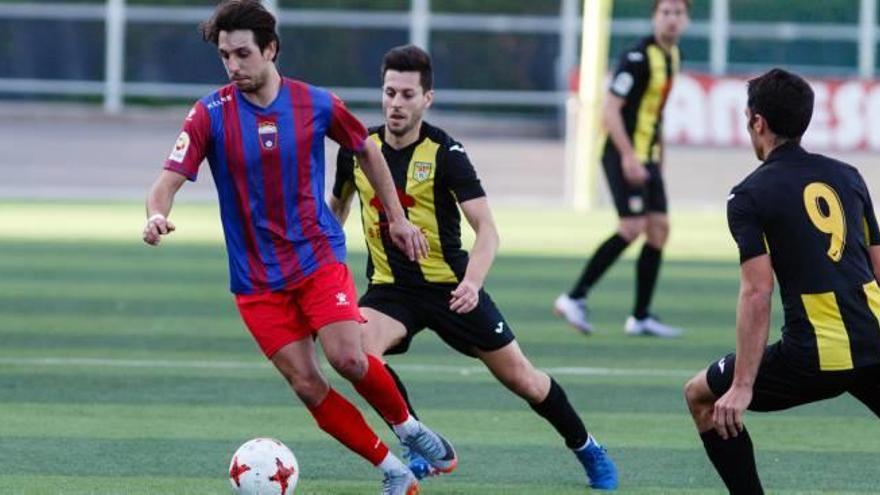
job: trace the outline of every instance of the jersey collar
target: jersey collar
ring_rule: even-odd
[[[414,142],[399,150],[391,147],[385,140],[385,136],[386,126],[383,124],[379,130],[378,135],[383,145],[387,147],[390,150],[400,153],[414,148],[424,141],[427,135],[428,125],[423,119],[420,129],[418,138]]]
[[[768,163],[774,161],[784,160],[790,157],[806,154],[806,152],[800,145],[799,141],[791,140],[775,148],[764,161],[764,163]]]
[[[287,80],[282,76],[280,88],[274,100],[266,107],[261,107],[249,101],[239,89],[233,86],[233,88],[238,99],[238,101],[242,102],[243,106],[255,113],[260,114],[272,113],[282,100],[286,98],[288,90],[287,85]]]

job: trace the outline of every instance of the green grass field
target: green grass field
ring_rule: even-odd
[[[298,494],[357,494],[378,492],[379,473],[318,430],[309,415],[259,353],[239,320],[227,288],[227,269],[214,206],[181,205],[174,215],[180,231],[158,250],[139,244],[142,215],[139,204],[0,203],[0,494],[228,494],[226,471],[230,455],[241,442],[256,436],[278,436],[296,452],[302,471]],[[668,321],[688,328],[687,337],[672,341],[625,337],[620,328],[632,301],[632,262],[627,258],[611,271],[591,299],[599,334],[586,338],[570,330],[550,313],[551,300],[577,276],[584,255],[611,227],[611,215],[503,210],[497,213],[504,246],[487,286],[506,315],[528,356],[557,377],[593,432],[619,463],[623,494],[723,493],[689,420],[680,389],[690,375],[732,349],[738,266],[720,213],[673,216],[675,231],[654,307]],[[452,353],[429,331],[417,338],[409,355],[390,359],[408,385],[420,416],[455,442],[462,462],[456,474],[423,483],[424,494],[572,494],[585,492],[583,472],[549,427],[480,368],[479,363]],[[880,437],[876,419],[852,398],[846,397],[774,415],[749,414],[748,419],[767,493],[878,493]],[[357,232],[352,232],[351,267],[360,276],[365,262]],[[369,420],[386,439],[392,439],[376,415],[358,399]],[[356,397],[342,380],[330,373],[332,381],[349,397]]]

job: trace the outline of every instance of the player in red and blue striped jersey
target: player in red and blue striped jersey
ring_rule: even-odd
[[[313,414],[320,427],[385,472],[383,494],[410,495],[418,491],[418,482],[404,464],[387,449],[354,406],[329,386],[318,365],[313,336],[318,338],[331,365],[354,385],[355,389],[389,421],[404,444],[424,455],[434,467],[444,472],[454,469],[457,461],[452,446],[409,414],[405,402],[381,361],[363,352],[357,296],[351,275],[345,264],[345,238],[341,227],[324,200],[324,137],[329,137],[356,155],[385,206],[393,243],[412,260],[427,254],[428,245],[422,233],[406,219],[382,154],[367,137],[366,130],[337,97],[325,90],[280,75],[274,63],[279,47],[274,18],[257,0],[227,0],[219,5],[212,18],[201,26],[205,39],[216,44],[231,83],[199,100],[189,113],[175,145],[147,199],[147,219],[143,239],[153,246],[175,228],[168,218],[174,196],[187,179],[195,181],[200,163],[207,158],[217,188],[228,256],[231,285],[240,313],[257,343]]]

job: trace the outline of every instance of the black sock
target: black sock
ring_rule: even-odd
[[[385,367],[394,380],[397,388],[403,397],[405,401],[410,414],[413,418],[418,419],[418,417],[411,403],[409,398],[407,389],[394,370],[386,362]],[[377,410],[376,410],[379,415],[384,421],[384,416]],[[386,424],[393,429],[392,425],[386,421]]]
[[[583,422],[570,403],[564,391],[551,376],[551,385],[547,397],[541,402],[537,404],[530,404],[533,410],[548,421],[564,439],[567,447],[571,449],[576,449],[581,447],[587,442],[588,434]]]
[[[700,434],[705,449],[709,458],[732,495],[763,495],[763,490],[757,472],[752,443],[747,431],[744,427],[737,437],[732,437],[725,440],[713,429]]]
[[[630,243],[616,232],[602,244],[598,247],[577,281],[574,287],[569,294],[570,297],[576,299],[584,298],[591,287],[595,284],[626,248]]]
[[[645,319],[648,315],[648,310],[655,288],[659,272],[663,251],[645,243],[643,247],[637,263],[636,292],[636,298],[633,316],[638,319]]]

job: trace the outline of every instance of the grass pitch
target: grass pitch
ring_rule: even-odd
[[[276,436],[289,445],[298,456],[302,473],[298,494],[357,494],[378,492],[379,473],[318,430],[309,415],[259,353],[241,323],[228,292],[225,255],[218,234],[214,207],[183,205],[174,213],[180,232],[160,249],[146,249],[137,239],[143,216],[138,205],[0,204],[0,494],[228,494],[226,471],[229,456],[239,444],[254,436]],[[723,493],[688,418],[680,389],[690,375],[732,349],[738,266],[720,214],[691,214],[673,218],[674,232],[654,307],[668,321],[689,329],[684,339],[665,341],[623,336],[621,325],[632,303],[633,263],[626,258],[607,275],[590,299],[599,333],[585,339],[554,318],[549,310],[552,299],[569,285],[583,264],[577,253],[587,254],[611,227],[610,214],[580,216],[559,212],[498,211],[504,247],[487,284],[530,358],[556,376],[598,440],[606,444],[620,469],[623,494]],[[583,472],[548,425],[480,368],[479,363],[451,352],[429,331],[416,338],[411,353],[390,360],[407,383],[420,416],[454,442],[462,459],[457,473],[422,483],[425,494],[572,494],[585,492]],[[759,467],[768,493],[876,493],[880,484],[876,463],[880,450],[880,430],[874,417],[852,398],[843,398],[773,415],[748,414],[748,424],[757,449]],[[363,273],[364,257],[356,230],[352,232],[350,264],[357,275]],[[392,437],[375,414],[357,398],[368,420],[387,441]],[[350,398],[357,397],[344,382],[329,371],[332,382]]]

